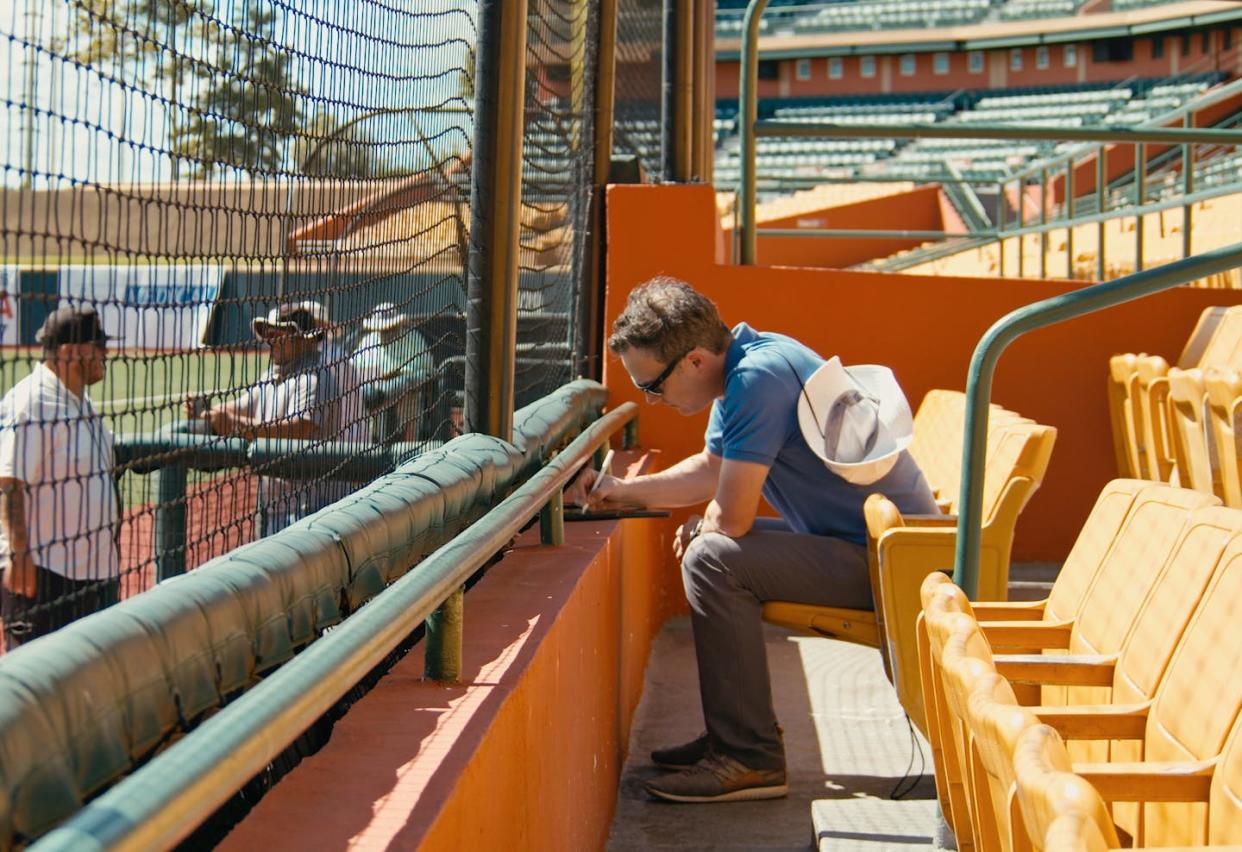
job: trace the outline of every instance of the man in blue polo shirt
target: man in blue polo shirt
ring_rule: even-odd
[[[694,516],[678,531],[674,545],[690,606],[706,733],[690,743],[652,753],[654,763],[677,772],[647,783],[651,795],[675,801],[702,802],[776,798],[787,794],[783,745],[772,704],[761,618],[763,602],[775,600],[871,609],[863,503],[870,493],[883,492],[905,513],[936,513],[938,509],[924,476],[908,452],[901,451],[885,475],[866,485],[856,485],[829,469],[804,440],[797,409],[807,382],[825,362],[818,354],[787,335],[755,331],[743,322],[730,330],[721,320],[714,304],[684,282],[661,276],[634,290],[608,341],[634,382],[648,397],[690,416],[711,407],[704,449],[661,472],[624,481],[607,475],[588,498],[596,473],[586,469],[567,491],[566,500],[579,503],[677,507],[708,503],[704,517]],[[757,518],[760,496],[779,511],[781,518]]]

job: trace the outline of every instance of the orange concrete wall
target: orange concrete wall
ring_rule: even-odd
[[[760,222],[761,228],[850,229],[884,229],[943,230],[941,193],[938,185],[930,185],[894,195],[803,213],[796,216]],[[915,247],[926,241],[921,239],[841,238],[819,238],[760,236],[757,240],[757,256],[761,263],[835,268],[853,265]],[[725,240],[732,241],[732,229],[724,229]]]
[[[979,338],[994,321],[1018,307],[1074,288],[1070,282],[927,277],[800,268],[723,266],[714,261],[715,216],[711,188],[694,186],[643,187],[616,186],[608,189],[608,244],[605,321],[610,326],[631,289],[657,272],[683,277],[715,299],[727,324],[745,320],[757,328],[792,334],[825,355],[838,354],[848,363],[891,364],[915,407],[929,388],[964,388],[969,359]],[[1108,356],[1118,352],[1147,350],[1175,360],[1204,306],[1242,303],[1242,292],[1184,288],[1026,335],[1010,346],[1000,360],[994,387],[995,401],[1061,430],[1047,479],[1020,520],[1014,557],[1020,560],[1063,559],[1101,486],[1115,475],[1105,389]],[[645,406],[642,415],[642,443],[665,450],[669,462],[701,449],[706,414],[688,420],[661,406]],[[607,357],[603,376],[615,401],[642,401],[615,357]]]
[[[682,598],[679,576],[664,569],[671,540],[668,523],[659,519],[567,524],[567,544],[559,548],[540,546],[537,533],[528,534],[466,595],[462,683],[445,686],[421,681],[423,647],[417,646],[335,726],[330,742],[278,784],[220,846],[223,850],[340,849],[595,849],[604,847],[616,801],[617,785],[653,635]]]

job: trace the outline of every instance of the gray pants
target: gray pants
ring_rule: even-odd
[[[791,532],[778,519],[759,519],[750,533],[738,540],[709,532],[692,541],[682,561],[683,582],[690,607],[700,682],[701,699],[707,731],[713,746],[754,769],[784,768],[784,754],[773,709],[761,615],[763,603],[776,600],[871,610],[873,606],[865,547],[839,539]]]

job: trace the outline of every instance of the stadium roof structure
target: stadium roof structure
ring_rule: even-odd
[[[762,60],[868,54],[978,50],[1016,47],[1145,35],[1155,32],[1210,26],[1242,20],[1242,3],[1219,0],[1189,0],[1185,2],[1149,7],[1130,11],[931,28],[778,35],[767,34],[761,37],[759,50]],[[741,39],[717,39],[716,60],[740,59]]]

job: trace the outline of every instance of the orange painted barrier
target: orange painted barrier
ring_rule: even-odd
[[[754,328],[791,334],[825,355],[839,354],[846,363],[885,363],[894,369],[913,405],[931,388],[964,389],[970,354],[987,328],[1010,310],[1078,287],[1074,282],[936,277],[788,267],[741,267],[717,264],[715,210],[711,188],[702,186],[613,186],[607,191],[608,241],[605,328],[609,328],[634,287],[660,272],[683,278],[715,299],[727,324],[748,321]],[[1242,291],[1179,289],[1026,335],[1013,344],[1001,358],[994,385],[993,400],[1058,430],[1058,442],[1044,484],[1018,524],[1014,560],[1059,560],[1065,556],[1096,495],[1115,474],[1105,383],[1110,355],[1139,350],[1176,358],[1204,306],[1242,303]],[[707,414],[688,420],[662,405],[644,405],[641,432],[644,446],[661,448],[670,463],[701,448]],[[614,356],[605,357],[604,379],[615,402],[642,399]]]

